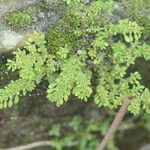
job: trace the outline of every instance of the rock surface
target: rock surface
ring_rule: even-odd
[[[39,2],[41,0],[0,0],[0,17],[1,17],[11,12],[16,11],[23,8],[28,7],[28,6]]]
[[[35,19],[31,25],[26,27],[27,28],[19,29],[15,29],[10,26],[5,22],[4,17],[10,13],[16,12],[39,4],[39,5],[45,3],[53,7],[53,5],[57,6],[57,4],[61,1],[59,0],[0,0],[0,54],[11,50],[17,46],[22,41],[23,37],[27,37],[26,36],[34,31],[46,31],[51,27],[57,24],[60,18],[61,12],[57,7],[54,9],[49,8],[47,9],[44,8],[39,10],[38,15],[38,19]]]
[[[142,146],[139,150],[150,150],[150,144],[145,144],[147,145]]]
[[[14,49],[18,43],[20,43],[23,39],[24,36],[15,32],[8,30],[2,30],[0,33],[0,48],[1,52],[4,51],[5,53],[5,51]]]

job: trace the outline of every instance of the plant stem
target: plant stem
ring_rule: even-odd
[[[0,150],[27,150],[39,147],[48,146],[52,146],[52,142],[50,141],[39,141],[37,142],[25,145],[23,145],[11,148],[7,148],[1,149],[0,147]]]
[[[97,150],[104,150],[105,147],[112,137],[114,133],[115,133],[118,128],[118,127],[125,115],[127,111],[127,109],[131,101],[132,97],[127,97],[129,98],[126,98],[123,104],[116,115],[110,127],[105,135],[105,136],[100,144],[98,145]]]

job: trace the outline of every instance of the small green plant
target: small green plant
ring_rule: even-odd
[[[85,121],[80,118],[81,117],[75,116],[66,124],[68,124],[67,129],[68,127],[67,131],[64,131],[63,128],[63,124],[54,124],[49,131],[49,135],[51,136],[51,141],[53,148],[55,148],[57,150],[68,149],[87,150],[95,150],[98,143],[99,143],[98,136],[100,135],[104,135],[109,125],[111,119],[103,119],[101,122],[97,121],[96,122],[91,120]],[[108,146],[107,150],[117,150],[117,149],[112,140],[108,145]]]
[[[143,58],[146,60],[150,60],[150,46],[140,40],[142,35],[143,27],[139,26],[136,22],[132,22],[126,19],[118,21],[117,23],[109,22],[115,5],[114,1],[109,0],[105,2],[101,1],[92,2],[87,4],[83,2],[71,1],[62,18],[58,27],[51,29],[46,37],[43,33],[33,33],[26,43],[24,47],[14,52],[14,60],[8,60],[8,69],[14,71],[18,71],[19,75],[19,79],[10,83],[0,90],[0,109],[11,107],[19,102],[19,96],[23,95],[34,90],[39,83],[43,80],[48,80],[49,84],[47,92],[47,97],[49,101],[54,103],[58,106],[60,106],[69,99],[70,95],[73,95],[82,101],[86,101],[93,95],[95,103],[100,107],[106,107],[111,109],[115,109],[124,102],[127,97],[134,97],[128,109],[132,114],[138,114],[143,110],[149,113],[150,111],[150,92],[148,88],[141,84],[141,75],[137,72],[129,72],[128,70],[130,66],[135,64],[136,59]],[[97,76],[96,84],[93,84],[93,79],[95,75]]]

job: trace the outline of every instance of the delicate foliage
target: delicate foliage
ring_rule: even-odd
[[[103,135],[104,135],[108,128],[111,118],[103,119],[102,122],[98,121],[88,120],[83,120],[78,116],[74,116],[72,119],[67,122],[68,125],[67,129],[69,129],[65,132],[63,132],[63,130],[66,125],[64,126],[63,123],[59,124],[54,124],[51,128],[49,132],[49,134],[52,138],[52,147],[57,150],[67,149],[90,150],[95,150],[99,142],[98,139],[98,135],[100,134]],[[114,143],[109,143],[108,146],[110,150],[116,150]],[[113,141],[114,140],[110,141],[113,142]],[[98,134],[96,133],[100,133]]]
[[[55,70],[55,64],[53,60],[51,61],[50,55],[49,57],[45,45],[45,38],[43,34],[35,33],[28,39],[28,40],[26,44],[23,49],[19,49],[13,53],[15,56],[15,60],[8,60],[8,69],[14,71],[18,71],[19,73],[19,79],[15,81],[11,81],[5,88],[0,90],[0,108],[12,107],[14,103],[15,104],[19,102],[19,96],[21,95],[25,95],[28,91],[30,92],[34,90],[37,84],[39,84],[41,80],[45,75],[47,72],[48,74],[48,75]],[[47,68],[47,65],[51,67],[52,68]]]
[[[144,27],[144,35],[145,39],[148,38],[149,38],[150,32],[150,24],[149,26],[150,18],[150,1],[148,0],[135,0],[129,1],[131,0],[125,0],[127,1],[122,0],[121,2],[127,14],[130,18],[131,19],[134,21],[135,21]]]
[[[49,85],[48,94],[48,99],[53,102],[56,102],[57,106],[58,106],[62,105],[64,101],[67,101],[71,93],[72,88],[73,90],[73,94],[79,98],[82,99],[86,100],[91,94],[92,93],[92,89],[90,87],[90,75],[86,74],[82,71],[83,65],[80,61],[80,59],[76,57],[72,57],[74,58],[71,58],[62,64],[61,68],[61,72],[57,79],[51,84]]]
[[[128,110],[134,114],[138,114],[142,109],[149,113],[150,107],[149,102],[150,93],[149,89],[141,84],[141,75],[137,72],[133,72],[129,71],[130,66],[135,64],[136,59],[143,58],[146,60],[150,60],[150,46],[140,40],[142,36],[143,27],[139,26],[136,22],[132,22],[126,19],[113,23],[111,21],[111,17],[115,5],[114,1],[110,0],[105,2],[101,1],[92,2],[70,1],[58,27],[50,29],[45,39],[44,35],[39,33],[34,33],[28,40],[24,48],[20,49],[15,52],[15,60],[8,60],[8,68],[13,71],[17,70],[19,73],[19,79],[11,83],[3,89],[1,90],[0,95],[1,108],[12,106],[12,99],[20,95],[22,91],[31,91],[40,83],[42,79],[47,79],[49,82],[47,99],[59,106],[69,99],[69,96],[73,94],[78,98],[86,101],[93,93],[94,100],[97,105],[107,107],[111,109],[117,108],[117,106],[122,104],[126,97],[134,97]],[[97,80],[93,79],[96,74]],[[22,85],[17,85],[18,81]],[[97,84],[93,84],[93,80]],[[25,81],[27,84],[23,86]],[[29,84],[29,88],[25,87]]]

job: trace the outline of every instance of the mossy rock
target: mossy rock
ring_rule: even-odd
[[[9,24],[10,24],[14,27],[17,28],[21,28],[26,27],[26,26],[31,24],[32,23],[32,19],[29,15],[24,12],[18,12],[20,13],[16,13],[10,14],[6,20],[7,20]]]
[[[29,8],[22,10],[21,11],[12,13],[8,15],[4,18],[7,23],[13,26],[13,27],[18,29],[23,28],[27,26],[32,24],[33,20],[33,18],[37,16],[38,7],[34,6],[33,7],[29,7]]]
[[[66,44],[68,49],[69,47],[70,53],[75,53],[75,49],[76,50],[80,49],[80,45],[81,46],[83,42],[84,43],[83,39],[81,42],[82,37],[81,39],[79,35],[78,37],[75,32],[77,29],[81,28],[83,24],[82,20],[83,20],[82,18],[78,18],[78,15],[71,13],[73,12],[69,10],[71,9],[65,9],[63,12],[62,17],[57,27],[54,27],[49,30],[46,38],[47,38],[48,47],[49,49],[54,51],[55,52],[59,50],[60,50],[61,47],[66,47]]]
[[[42,21],[43,18],[48,17],[49,17],[48,14],[50,12],[55,12],[60,14],[64,9],[65,6],[64,3],[57,1],[59,2],[52,2],[54,1],[48,3],[44,1],[43,1],[28,7],[24,9],[20,10],[16,12],[13,12],[5,16],[4,17],[5,22],[9,25],[10,25],[15,29],[20,29],[25,28],[35,23],[35,22]]]
[[[48,48],[51,50],[55,51],[54,52],[58,50],[62,47],[66,47],[65,46],[67,43],[67,47],[71,50],[75,49],[76,46],[77,48],[76,40],[73,34],[72,34],[68,32],[67,33],[63,31],[56,27],[54,27],[50,29],[47,35]]]

